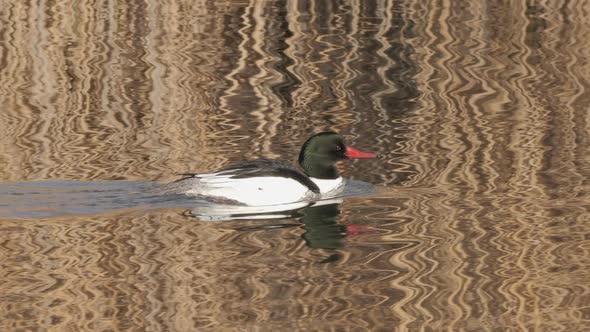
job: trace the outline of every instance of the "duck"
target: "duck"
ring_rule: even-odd
[[[180,173],[181,178],[169,184],[166,191],[199,197],[213,203],[229,205],[254,206],[268,206],[312,202],[334,197],[343,191],[346,181],[340,175],[335,163],[343,160],[352,159],[370,159],[378,157],[375,153],[361,151],[346,145],[343,137],[337,133],[329,131],[317,133],[306,140],[301,148],[298,159],[298,167],[292,165],[288,162],[280,160],[258,159],[240,163],[208,173]]]

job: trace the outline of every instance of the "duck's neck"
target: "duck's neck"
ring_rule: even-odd
[[[320,179],[336,179],[340,177],[338,170],[335,165],[333,161],[331,161],[319,158],[315,158],[312,156],[307,156],[299,159],[299,163],[305,173],[310,177]]]

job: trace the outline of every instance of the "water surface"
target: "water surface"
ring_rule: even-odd
[[[4,331],[159,330],[179,331],[218,330],[493,331],[581,331],[590,326],[590,120],[589,65],[590,4],[586,1],[539,2],[445,1],[149,1],[63,2],[0,0],[0,278],[0,329]],[[383,159],[348,162],[343,167],[344,177],[376,185],[377,193],[260,217],[255,215],[220,222],[181,200],[138,199],[136,189],[173,181],[178,173],[208,171],[251,157],[296,159],[300,144],[315,132],[337,130],[356,148],[379,153]],[[82,183],[90,189],[64,188],[65,183]]]

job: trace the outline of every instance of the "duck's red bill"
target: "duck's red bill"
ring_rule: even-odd
[[[363,152],[355,149],[351,147],[347,146],[346,149],[346,156],[351,159],[370,159],[375,158],[378,156],[376,154],[367,152]]]

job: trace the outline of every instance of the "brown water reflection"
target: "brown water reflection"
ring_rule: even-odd
[[[310,245],[311,231],[303,227],[259,228],[271,224],[298,224],[302,219],[209,222],[196,219],[181,209],[141,210],[50,218],[4,218],[0,220],[0,326],[2,330],[270,330],[498,330],[581,331],[590,326],[590,179],[589,5],[586,1],[533,2],[329,1],[178,1],[36,2],[0,0],[0,181],[75,180],[112,180],[171,181],[177,172],[205,171],[242,159],[258,157],[294,159],[301,144],[311,133],[329,129],[342,132],[354,146],[371,147],[384,157],[380,162],[348,163],[344,175],[381,186],[379,193],[370,197],[349,199],[322,218],[345,234],[334,247]]]

